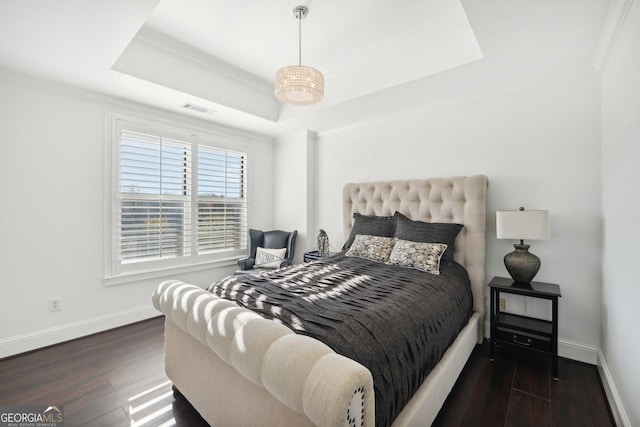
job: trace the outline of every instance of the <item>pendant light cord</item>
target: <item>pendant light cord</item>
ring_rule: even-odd
[[[302,11],[298,11],[299,30],[299,63],[300,67],[302,65],[301,56],[301,51],[302,53],[301,46],[301,29],[302,15]]]

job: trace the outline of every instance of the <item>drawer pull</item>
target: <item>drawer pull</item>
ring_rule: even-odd
[[[527,342],[523,342],[518,340],[516,335],[513,335],[512,338],[513,342],[518,344],[526,346],[530,346],[531,344],[531,339],[527,339]]]

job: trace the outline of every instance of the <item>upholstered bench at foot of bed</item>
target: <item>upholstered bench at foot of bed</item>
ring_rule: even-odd
[[[194,286],[177,281],[167,281],[159,285],[153,296],[153,305],[166,316],[165,344],[167,373],[182,394],[197,408],[211,407],[211,413],[201,413],[211,424],[224,425],[237,412],[245,425],[268,425],[286,421],[319,426],[374,426],[374,397],[372,376],[368,369],[355,361],[337,354],[324,344],[312,338],[296,334],[280,323],[265,319],[255,313]],[[269,421],[261,417],[260,405],[271,410],[273,405],[283,405],[282,411],[274,411],[280,418]],[[236,396],[237,407],[229,408],[228,396]],[[219,401],[228,407],[216,407],[216,395],[228,397]],[[191,351],[184,351],[187,345]]]

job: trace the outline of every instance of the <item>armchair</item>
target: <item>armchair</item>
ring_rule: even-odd
[[[249,229],[249,240],[250,248],[248,257],[238,260],[238,265],[242,271],[250,270],[255,267],[257,247],[268,249],[279,249],[286,248],[284,259],[280,264],[279,268],[291,265],[293,260],[295,248],[295,242],[297,234],[297,230],[290,232],[279,230],[265,231]]]

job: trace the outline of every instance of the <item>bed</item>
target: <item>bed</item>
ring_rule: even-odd
[[[166,281],[153,294],[154,305],[166,315],[165,342],[166,372],[176,387],[212,426],[297,425],[376,426],[375,411],[374,372],[352,358],[336,353],[333,348],[308,335],[293,332],[293,328],[267,318],[230,300],[224,291],[237,290],[237,286],[222,288],[218,295],[178,281]],[[487,177],[479,176],[350,184],[343,188],[343,213],[345,240],[351,235],[354,214],[383,217],[399,212],[416,221],[435,223],[456,223],[465,225],[455,238],[453,259],[467,270],[472,296],[471,308],[462,328],[436,364],[406,402],[393,413],[393,426],[428,425],[434,420],[475,345],[483,340],[484,296],[485,207]],[[341,254],[340,263],[353,262]]]

